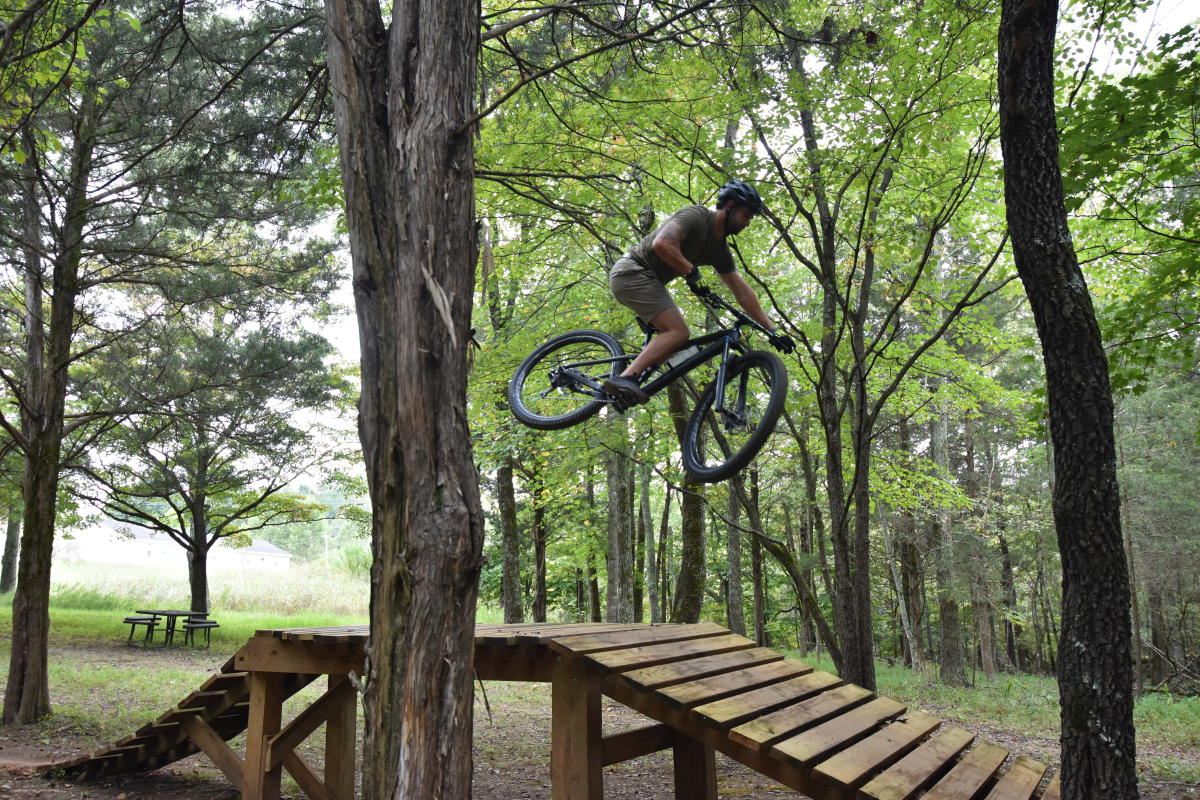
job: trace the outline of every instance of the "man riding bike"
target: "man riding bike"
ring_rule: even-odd
[[[689,327],[664,284],[681,274],[693,286],[699,281],[698,265],[712,265],[744,310],[758,323],[771,331],[771,344],[784,352],[791,352],[795,346],[789,336],[773,333],[775,327],[763,311],[754,291],[736,270],[726,238],[745,229],[753,218],[763,210],[763,203],[757,191],[748,183],[737,179],[728,181],[719,191],[715,211],[700,205],[690,205],[678,211],[616,261],[610,271],[610,288],[615,298],[659,332],[621,374],[604,381],[604,390],[630,403],[644,403],[648,398],[639,385],[639,378],[669,357],[690,338]]]

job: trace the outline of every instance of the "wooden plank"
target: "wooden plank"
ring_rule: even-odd
[[[474,650],[474,667],[479,680],[498,680],[550,682],[556,656],[550,649],[542,645],[500,645],[481,643],[477,641]]]
[[[886,697],[879,697],[821,724],[810,730],[777,743],[770,752],[773,757],[799,764],[808,765],[858,740],[885,720],[903,714],[906,708],[902,703]]]
[[[680,641],[730,633],[727,629],[717,624],[705,622],[706,623],[659,626],[646,628],[634,628],[618,631],[609,631],[598,633],[587,633],[558,637],[551,642],[551,647],[557,651],[567,651],[579,655],[583,655],[610,650]]]
[[[294,779],[310,800],[339,800],[327,790],[324,783],[294,751],[289,751],[282,765]]]
[[[663,750],[673,746],[674,742],[674,731],[669,725],[657,724],[602,737],[602,766],[609,766]]]
[[[292,673],[305,675],[342,674],[352,671],[364,675],[365,651],[363,647],[352,643],[340,644],[327,644],[314,641],[289,641],[255,636],[251,638],[236,655],[238,669],[254,672]]]
[[[940,721],[930,715],[918,711],[912,713],[814,767],[814,776],[834,786],[859,787],[871,775],[881,771],[900,758],[940,725]]]
[[[947,768],[954,758],[974,741],[974,735],[960,728],[948,726],[942,728],[938,734],[866,784],[860,792],[860,797],[872,800],[910,800],[916,796],[918,791],[928,785]]]
[[[731,739],[752,750],[761,751],[778,741],[844,712],[851,708],[864,702],[873,696],[870,691],[854,684],[848,684],[755,718],[733,728],[729,733]]]
[[[222,772],[238,792],[245,792],[245,766],[243,762],[217,733],[200,717],[191,717],[181,722],[184,729],[195,744]]]
[[[330,794],[338,800],[353,800],[355,787],[356,734],[357,724],[357,690],[353,690],[334,711],[327,721],[325,735],[325,785]],[[353,684],[349,679],[338,676],[329,676],[328,681],[331,688],[340,680]]]
[[[841,678],[828,672],[819,671],[696,707],[691,713],[706,720],[711,724],[721,727],[729,727],[842,684]]]
[[[552,681],[551,718],[551,771],[553,800],[603,800],[601,753],[600,676],[585,663],[584,659],[567,658],[556,665]]]
[[[675,731],[673,753],[675,800],[717,800],[717,783],[715,773],[715,751],[711,746],[690,737],[680,731]]]
[[[228,691],[220,690],[214,691],[197,691],[192,693],[180,703],[178,707],[182,709],[201,709],[206,710],[215,707],[219,707],[227,702],[229,695]]]
[[[1031,800],[1048,768],[1047,766],[1025,756],[1018,756],[1006,772],[986,796],[984,800]]]
[[[994,776],[1008,756],[1008,750],[990,743],[982,742],[973,749],[945,776],[924,796],[924,800],[959,800],[972,797]]]
[[[724,635],[671,643],[632,647],[593,654],[587,657],[605,672],[622,672],[677,661],[755,647],[755,641],[735,634]]]
[[[672,662],[623,673],[624,677],[640,690],[651,690],[665,687],[699,678],[709,677],[741,668],[784,660],[783,656],[776,651],[766,648],[749,648],[715,655]]]
[[[287,753],[293,751],[348,700],[356,697],[356,690],[352,683],[342,675],[341,680],[336,683],[321,697],[297,716],[280,732],[269,737],[266,745],[267,749],[266,764],[272,769],[282,765]]]
[[[812,667],[802,662],[790,659],[783,659],[659,688],[658,693],[672,705],[682,709],[711,702],[812,672]],[[739,651],[733,655],[755,652],[751,651]],[[631,673],[626,673],[625,678],[631,678]]]
[[[1060,782],[1061,772],[1055,774],[1042,795],[1040,800],[1060,800],[1061,796],[1061,784]]]

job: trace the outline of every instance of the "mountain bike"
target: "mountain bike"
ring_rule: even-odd
[[[650,398],[676,380],[717,358],[716,376],[701,393],[687,424],[682,443],[682,457],[685,470],[699,482],[713,483],[728,479],[749,464],[766,442],[783,411],[787,392],[787,372],[781,359],[774,352],[747,349],[742,330],[747,328],[769,336],[769,332],[740,310],[700,284],[691,288],[699,299],[720,315],[732,315],[733,322],[714,332],[691,339],[663,364],[655,369],[641,388]],[[630,406],[627,400],[604,391],[604,379],[618,375],[637,354],[626,354],[619,341],[604,331],[581,329],[558,335],[536,348],[518,367],[508,385],[508,401],[517,420],[532,428],[544,430],[568,428],[593,417],[608,405],[622,412]],[[647,344],[656,331],[642,322]]]

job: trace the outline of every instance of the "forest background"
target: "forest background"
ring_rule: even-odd
[[[538,10],[485,3],[476,166],[479,249],[469,407],[489,524],[481,601],[503,608],[504,619],[718,620],[765,643],[846,654],[843,620],[867,620],[870,653],[964,685],[974,670],[1053,672],[1058,630],[1059,586],[1041,366],[1032,320],[1006,251],[995,91],[995,4],[567,4]],[[297,4],[55,3],[61,14],[19,40],[18,13],[5,11],[2,260],[4,495],[10,540],[34,536],[17,491],[36,443],[33,409],[49,397],[37,377],[55,358],[65,378],[55,520],[67,532],[74,497],[125,521],[172,534],[188,555],[193,603],[204,590],[203,555],[215,539],[265,537],[287,548],[303,541],[348,541],[356,530],[325,519],[360,493],[345,432],[353,421],[354,377],[319,334],[341,274],[336,238],[312,233],[340,204],[318,8]],[[1103,325],[1115,387],[1125,537],[1135,595],[1137,685],[1194,693],[1200,671],[1197,502],[1197,255],[1198,29],[1182,23],[1161,37],[1131,23],[1149,3],[1083,4],[1067,7],[1059,47],[1059,118],[1072,231]],[[687,485],[678,464],[676,423],[692,386],[663,403],[554,434],[521,429],[503,402],[512,368],[542,339],[576,327],[603,328],[637,347],[637,329],[607,293],[606,265],[682,204],[708,203],[728,176],[754,181],[769,211],[737,239],[737,260],[800,350],[786,362],[793,379],[786,418],[750,472],[724,486]],[[709,323],[686,297],[681,303],[697,331]]]

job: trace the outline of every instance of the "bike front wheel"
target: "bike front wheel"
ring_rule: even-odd
[[[519,365],[508,385],[508,400],[513,413],[520,422],[533,428],[545,430],[565,428],[577,424],[594,415],[605,405],[601,384],[605,378],[616,375],[623,369],[623,348],[615,338],[601,331],[580,329],[563,334],[539,346]]]
[[[683,466],[691,476],[700,482],[713,483],[727,479],[745,467],[757,454],[773,431],[784,408],[787,391],[787,371],[777,354],[763,351],[752,351],[731,361],[726,368],[722,409],[717,407],[719,382],[715,379],[703,392],[685,430],[682,451]]]

